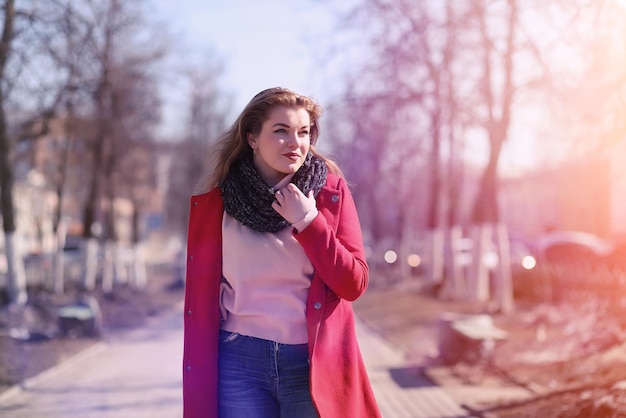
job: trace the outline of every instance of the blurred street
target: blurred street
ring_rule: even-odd
[[[160,417],[167,418],[180,417],[182,412],[181,389],[182,316],[178,308],[150,320],[145,326],[110,338],[90,348],[58,366],[28,381],[20,388],[14,388],[0,396],[0,415],[5,418],[49,418]],[[445,417],[457,417],[466,416],[462,408],[442,389],[424,378],[411,377],[407,374],[398,380],[398,374],[406,365],[404,355],[368,330],[361,322],[357,322],[359,338],[363,353],[380,406],[384,416],[396,418]]]
[[[354,303],[360,344],[383,415],[390,418],[499,417],[567,417],[626,416],[626,164],[626,0],[510,1],[356,1],[350,2],[282,1],[246,2],[245,11],[234,2],[141,0],[0,2],[0,223],[0,418],[181,417],[182,310],[191,196],[219,183],[241,156],[253,153],[235,117],[262,90],[281,85],[318,102],[321,112],[309,110],[308,144],[339,165],[356,207],[371,277],[369,290]],[[233,131],[242,134],[233,158],[216,166],[213,158]],[[464,314],[477,322],[467,328],[455,320]]]
[[[0,395],[0,415],[4,418],[38,418],[157,417],[178,417],[182,415],[181,385],[182,319],[179,308],[153,318],[140,328],[113,336],[89,348],[63,363],[25,382],[21,388],[15,388]]]

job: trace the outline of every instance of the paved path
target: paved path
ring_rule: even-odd
[[[357,333],[363,357],[367,367],[369,376],[383,417],[388,418],[442,418],[463,417],[467,416],[466,411],[454,402],[441,387],[434,386],[430,380],[415,373],[412,367],[407,367],[404,353],[392,347],[374,334],[361,323],[357,321]]]
[[[182,318],[179,309],[151,320],[145,327],[112,337],[35,378],[29,380],[20,388],[15,388],[0,395],[0,418],[180,418],[182,409],[181,392]],[[400,351],[395,350],[359,323],[357,327],[360,343],[374,389],[384,417],[391,418],[444,418],[465,416],[464,411],[439,387],[433,386],[428,380],[417,378],[403,369],[404,357]]]
[[[178,310],[152,319],[145,327],[115,336],[90,348],[58,366],[25,383],[21,390],[13,390],[0,396],[0,418],[107,418],[111,417],[130,418],[171,418],[180,417],[182,408],[181,394],[182,316]]]

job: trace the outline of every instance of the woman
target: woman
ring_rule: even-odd
[[[320,107],[309,98],[283,88],[271,88],[256,94],[218,144],[213,172],[203,181],[198,194],[192,197],[188,237],[183,374],[184,414],[185,418],[344,417],[380,417],[356,340],[351,302],[363,294],[368,284],[368,267],[365,259],[361,231],[353,199],[337,165],[314,150],[319,131]]]

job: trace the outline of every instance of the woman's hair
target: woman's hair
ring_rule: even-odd
[[[203,176],[197,184],[195,193],[203,193],[220,184],[226,177],[232,165],[237,161],[245,157],[251,157],[253,152],[247,140],[249,134],[257,135],[261,133],[263,123],[269,118],[270,111],[277,106],[297,107],[305,109],[308,113],[311,121],[310,132],[310,152],[325,161],[330,172],[343,177],[342,172],[334,161],[320,154],[314,149],[319,133],[319,119],[321,115],[321,107],[309,97],[300,95],[286,88],[277,87],[264,90],[253,97],[230,128],[220,137],[210,152],[209,173]]]

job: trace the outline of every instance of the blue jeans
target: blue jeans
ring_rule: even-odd
[[[319,418],[310,394],[308,344],[292,345],[284,344],[220,330],[218,378],[218,398],[219,418]]]

